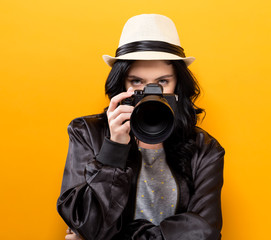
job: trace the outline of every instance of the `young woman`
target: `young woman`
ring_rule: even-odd
[[[106,91],[110,99],[109,107],[104,113],[75,119],[70,123],[68,130],[70,139],[69,148],[62,184],[61,193],[57,203],[57,210],[69,227],[67,231],[66,239],[170,239],[216,240],[221,238],[222,219],[220,194],[223,183],[223,164],[224,150],[215,139],[206,132],[196,126],[198,116],[203,110],[195,106],[194,102],[199,94],[199,88],[195,79],[187,67],[195,58],[185,56],[183,50],[180,46],[178,35],[173,22],[165,16],[153,14],[145,14],[130,18],[124,27],[116,57],[103,56],[105,60],[112,68],[105,85]],[[130,130],[130,119],[134,106],[120,104],[122,100],[132,96],[135,90],[142,89],[149,83],[160,84],[163,88],[163,93],[169,93],[178,95],[177,107],[174,111],[175,117],[175,123],[173,133],[164,141],[157,144],[148,144],[137,139]]]

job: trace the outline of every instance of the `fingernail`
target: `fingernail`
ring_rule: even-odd
[[[128,92],[134,92],[133,89],[133,87],[129,87],[127,91]]]

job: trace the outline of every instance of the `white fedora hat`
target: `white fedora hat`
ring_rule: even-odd
[[[131,18],[127,21],[123,29],[120,39],[117,51],[115,57],[107,55],[103,55],[103,59],[108,65],[112,67],[115,61],[119,59],[124,60],[183,60],[187,66],[191,64],[195,59],[194,57],[186,57],[182,48],[180,42],[176,27],[172,20],[165,16],[157,14],[141,14],[143,15],[138,15]]]

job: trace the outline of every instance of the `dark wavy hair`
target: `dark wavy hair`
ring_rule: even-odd
[[[176,76],[177,82],[174,93],[178,95],[177,111],[175,113],[175,128],[171,136],[163,143],[168,164],[176,171],[180,172],[182,177],[187,184],[191,193],[193,193],[193,183],[191,167],[191,159],[196,149],[195,138],[196,134],[195,129],[198,119],[200,113],[205,111],[195,105],[195,101],[200,94],[200,88],[196,79],[186,65],[182,60],[166,60],[166,64],[172,64]],[[105,84],[105,91],[110,99],[120,93],[126,91],[125,86],[125,80],[129,70],[134,61],[132,60],[117,60],[114,64]]]

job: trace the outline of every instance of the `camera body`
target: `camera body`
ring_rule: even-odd
[[[164,141],[170,136],[174,128],[175,117],[175,113],[177,108],[177,103],[178,99],[176,94],[163,94],[163,87],[158,84],[147,84],[143,90],[135,90],[134,94],[130,97],[123,100],[120,104],[135,106],[131,116],[130,121],[131,130],[137,139],[143,142],[150,144],[162,143]]]
[[[133,95],[131,97],[124,99],[121,103],[121,104],[132,105],[130,106],[135,106],[145,97],[153,95],[164,99],[169,104],[173,111],[176,110],[178,98],[178,96],[174,94],[163,94],[163,88],[160,84],[156,84],[150,83],[152,84],[147,84],[145,88],[142,90],[135,90]]]

